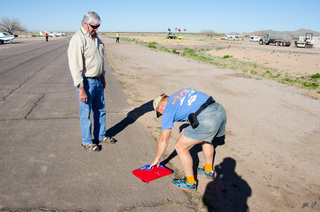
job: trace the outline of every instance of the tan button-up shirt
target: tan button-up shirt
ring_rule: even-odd
[[[73,36],[70,41],[68,51],[68,56],[69,66],[73,80],[74,86],[78,86],[83,87],[83,77],[97,77],[105,75],[104,62],[104,46],[100,39],[96,36],[91,36],[85,29],[81,27]]]

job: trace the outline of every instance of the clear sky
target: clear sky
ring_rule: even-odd
[[[102,21],[99,31],[104,32],[166,32],[169,26],[172,30],[177,27],[181,29],[187,28],[187,32],[199,32],[207,30],[212,30],[219,33],[225,33],[236,32],[238,33],[272,29],[278,31],[293,31],[304,28],[320,32],[320,0],[266,0],[262,1],[248,0],[0,0],[0,19],[6,17],[19,19],[22,26],[26,27],[28,31],[75,31],[80,28],[83,15],[88,11],[94,11],[98,13]]]

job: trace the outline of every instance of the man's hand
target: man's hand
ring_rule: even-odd
[[[79,87],[79,91],[80,101],[84,103],[86,103],[88,99],[85,89],[83,87]]]
[[[161,160],[156,160],[150,165],[150,169],[152,169],[157,166],[158,167],[159,167],[160,161]]]

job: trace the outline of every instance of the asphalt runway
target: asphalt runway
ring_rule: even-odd
[[[81,135],[78,117],[79,106],[76,90],[73,86],[71,75],[68,68],[67,53],[69,38],[52,39],[47,42],[43,40],[16,42],[12,47],[0,50],[0,144],[0,211],[39,211],[43,210],[74,211],[197,211],[196,207],[190,202],[190,196],[170,185],[170,181],[174,178],[174,174],[151,182],[147,185],[130,173],[135,169],[153,161],[156,148],[156,143],[153,138],[136,119],[153,109],[151,100],[134,109],[128,102],[119,81],[113,76],[112,70],[106,63],[107,77],[107,85],[105,93],[107,112],[107,133],[114,136],[117,140],[116,144],[102,144],[100,153],[89,153],[81,148]]]

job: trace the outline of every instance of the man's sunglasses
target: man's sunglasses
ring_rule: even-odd
[[[88,24],[94,29],[96,29],[100,27],[100,23],[99,25],[94,25]]]

